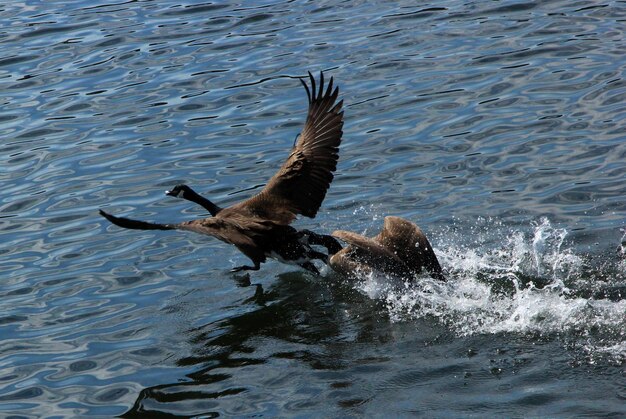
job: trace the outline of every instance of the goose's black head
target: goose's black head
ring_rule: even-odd
[[[188,198],[189,197],[191,189],[186,185],[182,184],[179,184],[170,190],[166,191],[165,194],[171,196],[184,199],[186,193]]]

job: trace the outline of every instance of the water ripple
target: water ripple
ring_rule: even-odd
[[[624,261],[616,250],[623,243],[626,166],[624,24],[626,14],[619,3],[596,2],[400,3],[275,2],[182,4],[166,1],[101,3],[61,2],[1,4],[0,73],[2,194],[0,198],[0,270],[2,275],[0,330],[0,413],[25,416],[92,417],[167,413],[190,416],[379,416],[382,411],[398,416],[458,416],[623,415],[624,309]],[[207,237],[161,232],[123,231],[99,218],[98,208],[160,222],[206,217],[204,210],[163,195],[163,191],[182,181],[226,206],[259,190],[283,161],[306,116],[305,94],[297,80],[309,71],[332,73],[341,89],[346,118],[339,170],[317,219],[300,219],[296,225],[326,232],[339,228],[375,234],[384,215],[404,215],[427,230],[446,268],[458,278],[449,289],[428,283],[399,290],[383,282],[346,283],[328,273],[318,281],[271,261],[249,278],[229,276],[225,271],[244,260],[235,250]],[[571,232],[557,250],[553,248],[560,231]]]

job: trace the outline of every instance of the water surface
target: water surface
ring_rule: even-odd
[[[260,2],[222,3],[49,1],[0,4],[0,132],[1,136],[0,255],[0,416],[83,417],[296,416],[621,416],[626,414],[626,262],[618,250],[625,240],[626,153],[625,2],[373,2]],[[334,76],[345,102],[344,136],[338,172],[317,219],[299,219],[295,226],[327,233],[339,228],[375,235],[385,215],[406,216],[426,230],[451,281],[444,285],[423,277],[417,284],[375,276],[351,283],[327,271],[319,278],[273,261],[248,276],[231,275],[227,270],[248,261],[234,249],[210,238],[181,233],[121,230],[98,216],[97,209],[162,222],[207,216],[201,208],[163,195],[163,191],[182,181],[225,206],[255,193],[283,162],[306,116],[306,95],[297,79],[310,70]]]

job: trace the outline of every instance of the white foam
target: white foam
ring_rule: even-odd
[[[579,297],[567,286],[583,283],[591,285],[594,280],[584,270],[584,258],[564,246],[567,230],[553,227],[546,218],[535,224],[531,235],[516,231],[507,231],[501,224],[485,219],[486,225],[474,227],[471,244],[457,244],[462,241],[448,230],[440,237],[433,235],[433,240],[438,246],[434,249],[449,279],[446,284],[425,276],[414,282],[392,281],[383,275],[362,276],[357,286],[365,295],[385,301],[392,321],[404,321],[417,318],[433,317],[461,336],[507,332],[519,333],[560,334],[574,334],[578,336],[598,336],[585,342],[585,347],[594,353],[607,352],[616,360],[626,361],[626,297],[617,301]],[[502,246],[497,246],[498,236],[504,237]]]

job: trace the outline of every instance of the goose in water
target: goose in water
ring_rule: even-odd
[[[340,230],[334,231],[332,235],[349,244],[330,258],[330,265],[333,270],[348,276],[354,276],[359,273],[369,273],[375,270],[388,274],[403,277],[412,277],[420,273],[425,268],[433,278],[445,281],[442,269],[430,244],[424,233],[414,223],[402,218],[388,215],[384,220],[383,230],[375,237],[369,238],[356,233]]]
[[[125,228],[147,230],[184,230],[209,235],[235,246],[253,262],[252,266],[245,265],[234,268],[232,272],[260,269],[260,264],[270,257],[289,263],[294,263],[314,273],[319,273],[311,260],[316,259],[327,262],[328,256],[311,248],[312,243],[326,246],[330,254],[337,252],[342,247],[334,238],[297,230],[290,225],[299,214],[312,218],[316,215],[334,176],[342,134],[343,120],[342,101],[337,102],[338,88],[333,89],[332,76],[325,90],[323,73],[320,73],[319,90],[313,76],[309,71],[310,87],[302,80],[308,99],[308,114],[303,128],[287,159],[280,169],[257,195],[229,207],[222,208],[196,193],[186,185],[178,185],[167,194],[190,200],[204,207],[211,213],[212,217],[172,224],[159,224],[125,218],[117,217],[100,210],[100,214],[112,223]]]

